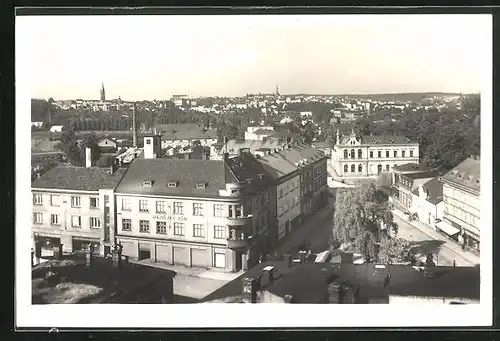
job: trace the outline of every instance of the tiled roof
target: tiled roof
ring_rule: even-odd
[[[236,177],[237,181],[245,181],[252,178],[252,187],[256,189],[263,189],[268,187],[274,184],[274,178],[270,176],[266,170],[262,165],[252,154],[248,153],[243,153],[243,154],[230,158],[226,161],[231,174]],[[262,179],[259,178],[258,174],[263,174]]]
[[[438,177],[435,177],[423,184],[423,190],[428,193],[427,201],[435,205],[442,201],[443,201],[443,186]],[[417,187],[411,192],[414,194],[418,196],[419,194],[419,188]]]
[[[418,143],[404,136],[398,135],[365,135],[363,136],[357,136],[358,142],[359,140],[362,144],[377,145],[396,145],[413,144]],[[347,144],[351,137],[349,133],[349,135],[345,135],[341,137],[341,144]]]
[[[269,173],[276,179],[280,178],[295,171],[299,168],[295,163],[307,158],[311,164],[323,158],[326,158],[321,151],[306,144],[300,144],[298,145],[292,145],[288,148],[262,157],[258,159],[264,166]]]
[[[423,172],[442,171],[438,168],[433,168],[428,166],[424,164],[409,163],[405,163],[394,167],[394,171],[395,170],[402,172]]]
[[[467,187],[480,192],[480,160],[469,158],[462,162],[450,171],[443,176],[443,180],[447,180]]]
[[[263,148],[274,149],[285,144],[285,142],[279,140],[274,138],[269,138],[265,140],[239,140],[235,139],[227,141],[226,145],[222,147],[222,151],[226,150],[230,154],[239,154],[239,149],[244,148],[249,148],[252,152]]]
[[[274,130],[266,129],[259,129],[255,131],[254,130],[254,134],[258,135],[273,134],[276,132]]]
[[[225,189],[225,185],[226,181],[231,182],[235,181],[224,162],[216,160],[190,160],[168,159],[139,159],[133,161],[130,165],[127,172],[122,181],[116,190],[117,193],[157,195],[178,195],[212,197],[218,197],[219,193],[219,189]],[[197,182],[206,182],[206,188],[196,188]],[[151,187],[144,187],[143,183],[145,180],[154,182]],[[173,181],[177,183],[177,187],[169,187],[169,183]]]
[[[100,189],[114,189],[118,184],[127,170],[123,168],[119,168],[111,175],[108,168],[88,167],[58,166],[43,174],[40,178],[35,179],[32,183],[31,188],[76,190],[93,191],[97,191]]]
[[[195,123],[188,123],[186,124],[170,124],[156,125],[155,128],[158,131],[162,132],[162,140],[187,140],[206,139],[210,139],[217,138],[217,131],[213,129],[205,129]]]

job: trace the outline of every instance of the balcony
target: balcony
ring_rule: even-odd
[[[242,227],[247,225],[252,219],[252,215],[245,215],[247,216],[233,217],[228,217],[227,220],[228,220],[227,225],[230,227]]]
[[[227,238],[227,244],[228,248],[233,249],[245,249],[249,247],[252,241],[247,238],[241,239],[242,238],[237,239],[233,238],[229,238],[228,240]]]

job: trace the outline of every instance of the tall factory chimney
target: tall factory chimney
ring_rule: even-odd
[[[137,121],[136,114],[137,116],[136,109],[136,104],[134,101],[133,106],[132,121],[133,139],[133,145],[134,147],[138,147],[138,143],[137,128]]]

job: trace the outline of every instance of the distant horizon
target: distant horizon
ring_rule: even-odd
[[[351,93],[329,94],[307,93],[280,94],[281,97],[296,96],[312,96],[335,97],[362,96],[380,96],[403,95],[466,95],[480,95],[480,92],[457,92],[431,91],[427,92],[423,91],[424,92],[399,92],[377,93]],[[262,92],[258,93],[249,93],[244,95],[230,96],[213,95],[191,96],[189,94],[185,94],[189,99],[198,98],[243,98],[249,95],[272,95],[272,92]],[[85,98],[81,97],[69,98],[57,98],[50,96],[46,98],[36,97],[30,98],[33,100],[43,100],[48,101],[48,99],[52,98],[56,101],[82,100],[87,101],[100,101],[100,98]],[[162,99],[157,98],[151,99],[145,99],[129,100],[122,98],[120,99],[125,102],[154,101],[167,101],[171,100],[172,96],[171,97]],[[114,98],[107,98],[106,101],[117,100],[118,97]]]
[[[492,28],[490,15],[465,15],[195,15],[151,16],[130,15],[126,16],[16,16],[16,44],[22,41],[26,48],[26,56],[15,55],[26,59],[30,66],[31,98],[79,98],[91,100],[99,97],[101,82],[105,85],[107,97],[136,101],[142,99],[169,98],[174,94],[184,93],[192,97],[244,97],[247,93],[274,92],[277,84],[283,94],[315,93],[362,94],[443,92],[456,93],[472,93],[481,91],[486,76],[483,71],[491,41],[485,39]]]

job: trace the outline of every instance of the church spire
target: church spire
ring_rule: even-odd
[[[102,86],[100,92],[100,97],[101,101],[105,101],[105,90],[103,82],[102,81]]]

